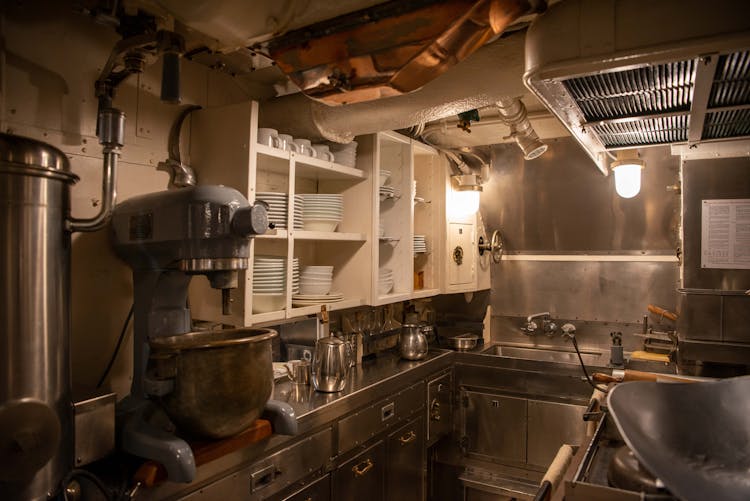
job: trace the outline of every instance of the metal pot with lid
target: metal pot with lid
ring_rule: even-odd
[[[99,141],[103,148],[102,200],[98,214],[90,218],[73,218],[70,213],[70,186],[80,179],[71,170],[67,156],[54,146],[30,138],[0,133],[0,226],[5,237],[4,245],[0,246],[0,339],[0,367],[4,368],[0,379],[0,499],[46,499],[59,488],[60,481],[72,467],[74,450],[70,365],[70,257],[72,232],[100,230],[108,221],[115,198],[115,182],[120,149],[123,143],[124,114],[110,107],[99,113],[100,132]]]

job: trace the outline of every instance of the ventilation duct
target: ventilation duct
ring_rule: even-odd
[[[527,33],[525,84],[563,122],[606,176],[613,150],[676,143],[694,144],[705,141],[741,138],[750,135],[750,17],[746,0],[724,0],[709,2],[694,0],[567,0],[553,6],[531,26]]]
[[[260,122],[263,126],[282,130],[296,137],[306,137],[344,143],[352,140],[355,136],[386,130],[397,130],[455,115],[464,111],[492,106],[505,97],[522,95],[525,91],[522,81],[523,67],[524,33],[518,32],[485,45],[465,60],[422,88],[412,93],[368,102],[333,107],[315,101],[300,93],[276,98],[263,103],[260,109]]]

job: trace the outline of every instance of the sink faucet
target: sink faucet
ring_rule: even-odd
[[[525,326],[521,328],[522,332],[528,335],[534,335],[539,327],[534,320],[540,318],[542,319],[542,331],[549,336],[550,336],[556,332],[557,328],[556,324],[550,319],[550,312],[541,312],[539,313],[532,314],[527,317],[527,321]]]

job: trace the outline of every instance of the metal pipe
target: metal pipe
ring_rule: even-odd
[[[99,230],[107,224],[111,216],[111,212],[116,202],[116,189],[117,167],[121,147],[124,143],[125,114],[114,108],[99,109],[98,120],[98,133],[99,141],[103,146],[102,202],[99,213],[92,218],[81,219],[77,218],[69,218],[66,222],[66,229],[71,232],[90,232]]]
[[[102,187],[102,201],[99,213],[95,216],[91,218],[69,218],[66,224],[67,230],[71,232],[91,232],[96,231],[104,227],[108,222],[111,216],[111,213],[116,201],[116,188],[117,166],[119,155],[120,155],[119,148],[111,148],[104,148]]]
[[[525,160],[531,160],[543,154],[547,150],[548,146],[542,142],[530,123],[525,105],[517,98],[501,98],[496,103],[501,119],[511,128],[511,136],[517,143],[524,153]]]

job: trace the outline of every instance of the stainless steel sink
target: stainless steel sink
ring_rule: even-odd
[[[517,358],[540,361],[562,363],[579,364],[578,358],[574,350],[564,350],[556,348],[546,347],[526,347],[498,344],[494,344],[481,353],[504,357]],[[607,361],[601,352],[581,350],[581,356],[585,365],[602,366],[606,366]]]

